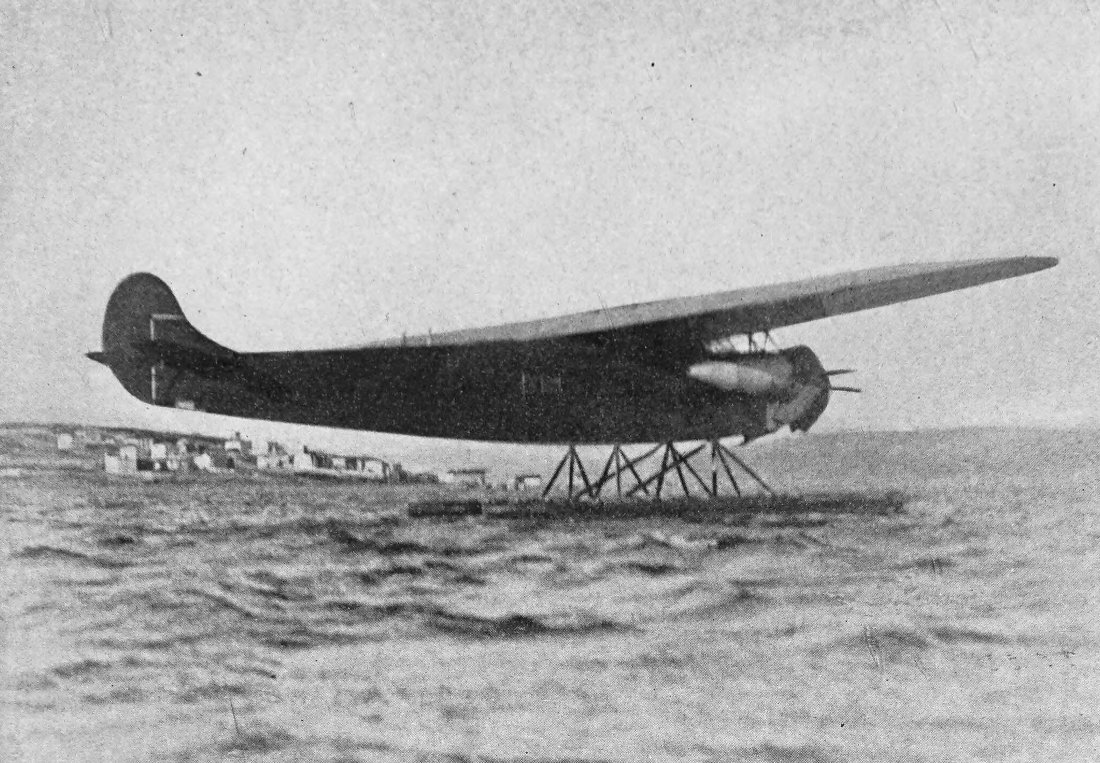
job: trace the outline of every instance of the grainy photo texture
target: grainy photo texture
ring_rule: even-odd
[[[1043,3],[890,2],[386,3],[87,2],[8,2],[0,11],[0,751],[3,761],[756,761],[1095,760],[1100,754],[1100,336],[1097,244],[1100,200],[1100,30],[1089,0]]]

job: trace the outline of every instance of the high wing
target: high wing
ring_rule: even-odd
[[[754,333],[953,291],[1051,268],[1058,263],[1057,257],[1020,257],[879,267],[766,286],[746,288],[704,295],[625,305],[538,320],[384,341],[370,346],[464,345],[497,342],[522,342],[571,337],[597,337],[620,332],[636,335],[641,328],[690,336],[695,343],[705,343],[733,335]]]

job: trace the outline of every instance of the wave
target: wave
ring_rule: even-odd
[[[177,699],[184,703],[193,703],[207,700],[234,697],[247,697],[250,693],[249,687],[240,684],[230,683],[212,682],[191,687],[177,694]]]
[[[14,554],[14,558],[38,560],[36,559],[73,561],[107,569],[120,569],[133,566],[132,562],[124,560],[95,555],[69,549],[46,545],[36,545],[26,547]]]
[[[963,643],[1009,645],[1015,643],[1016,639],[1004,635],[972,628],[952,626],[938,626],[930,629],[931,634],[939,641],[945,643]]]
[[[111,664],[100,660],[87,658],[63,664],[54,668],[50,671],[57,678],[82,680],[93,674],[105,672],[111,668]]]
[[[248,606],[238,601],[228,593],[221,593],[195,588],[190,588],[180,593],[184,595],[190,594],[201,598],[216,605],[222,609],[239,615],[250,620],[271,620],[270,616],[263,612]],[[268,604],[281,610],[280,606],[274,601]],[[223,583],[223,588],[227,588]]]
[[[217,750],[222,756],[233,757],[240,753],[276,753],[300,743],[299,739],[285,730],[266,722],[252,720],[245,722],[238,722],[236,711],[231,709],[235,731],[231,738],[217,745]]]
[[[558,757],[544,757],[525,754],[514,756],[497,756],[474,753],[448,752],[444,753],[413,751],[406,753],[402,750],[402,756],[397,760],[436,761],[443,763],[609,763],[620,758]],[[368,749],[382,749],[388,752],[394,748],[382,747],[373,747]]]
[[[291,627],[280,630],[274,630],[270,627],[265,627],[261,630],[252,629],[249,634],[260,644],[281,650],[302,651],[319,647],[349,645],[378,640],[376,636],[372,633],[320,620],[312,625],[297,623]]]
[[[925,628],[914,626],[897,625],[883,628],[864,627],[860,633],[844,639],[836,645],[852,649],[865,650],[880,667],[884,661],[896,660],[907,654],[916,655],[933,650],[944,645],[970,644],[986,646],[991,645],[1012,645],[1018,640],[1001,634],[964,626],[941,625]]]
[[[426,625],[437,630],[454,636],[481,639],[511,638],[623,631],[632,628],[607,619],[578,616],[565,620],[554,621],[550,618],[513,613],[497,616],[484,616],[451,611],[443,608],[432,608],[427,611]]]
[[[105,692],[90,692],[81,694],[81,701],[94,705],[132,704],[144,701],[147,697],[147,693],[136,686],[116,686]]]
[[[102,536],[96,539],[97,543],[103,546],[115,548],[114,547],[128,546],[136,544],[140,541],[133,536],[123,533]]]
[[[651,562],[635,560],[629,560],[621,564],[622,568],[652,576],[659,576],[684,572],[682,567],[674,564],[661,562]]]
[[[865,630],[861,638],[862,645],[868,648],[896,647],[921,651],[926,650],[933,645],[932,640],[918,629],[900,626],[871,631],[870,629]]]
[[[354,617],[354,623],[379,623],[384,620],[397,618],[449,635],[469,638],[486,639],[575,634],[629,630],[633,627],[607,619],[580,614],[565,616],[540,616],[511,612],[495,616],[456,611],[437,605],[415,601],[387,602],[366,602],[342,599],[325,602],[325,609]]]
[[[892,565],[892,569],[901,571],[914,570],[928,572],[937,575],[946,570],[957,566],[957,562],[950,558],[945,556],[929,555],[931,556],[919,556],[904,560]]]
[[[247,575],[244,586],[248,593],[283,602],[300,602],[312,600],[314,596],[308,591],[309,581],[300,582],[285,578],[272,572],[261,570]]]
[[[395,539],[391,537],[379,538],[361,535],[350,530],[342,523],[331,521],[324,525],[324,531],[330,540],[334,542],[344,551],[350,553],[374,553],[382,556],[429,555],[444,557],[453,557],[474,556],[498,550],[502,547],[488,539],[481,539],[475,546],[462,546],[450,544],[438,546],[427,545],[414,541]]]
[[[553,562],[554,558],[545,554],[529,552],[525,552],[511,556],[507,559],[507,563],[512,565],[535,564],[544,564]]]
[[[810,745],[801,745],[793,746],[766,743],[738,750],[737,759],[748,761],[758,760],[767,763],[830,763],[836,759],[820,748]]]
[[[117,510],[134,510],[141,511],[148,507],[146,502],[141,500],[116,498],[105,498],[98,496],[93,496],[87,501],[87,505],[97,509],[114,511]]]
[[[368,551],[388,556],[407,554],[418,554],[429,553],[433,550],[419,543],[404,541],[380,541],[373,538],[359,536],[338,524],[329,524],[326,528],[329,538],[342,547],[345,551],[354,552],[361,552]]]
[[[728,583],[722,588],[717,588],[711,584],[695,581],[676,593],[677,602],[670,607],[669,618],[674,619],[704,615],[711,617],[718,615],[729,616],[733,613],[741,614],[774,604],[772,599],[741,583]]]
[[[737,533],[727,533],[717,536],[714,540],[714,544],[713,548],[716,550],[723,550],[753,543],[759,543],[760,539]]]

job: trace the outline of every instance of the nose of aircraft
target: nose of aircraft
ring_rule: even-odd
[[[777,427],[788,425],[792,431],[808,431],[826,409],[830,396],[830,382],[826,370],[814,352],[807,346],[797,346],[780,352],[791,364],[793,371],[793,384],[794,394],[787,400],[775,406],[771,413]]]

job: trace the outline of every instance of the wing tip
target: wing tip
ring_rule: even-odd
[[[1036,271],[1050,268],[1059,264],[1059,258],[1051,256],[1024,255],[1004,258],[993,258],[985,261],[990,262],[1000,262],[1013,264],[1030,271]]]
[[[968,264],[989,268],[1002,273],[998,278],[1009,278],[1049,269],[1059,264],[1059,258],[1050,256],[1033,256],[1029,255],[1003,258],[995,258],[959,263],[964,267]]]

